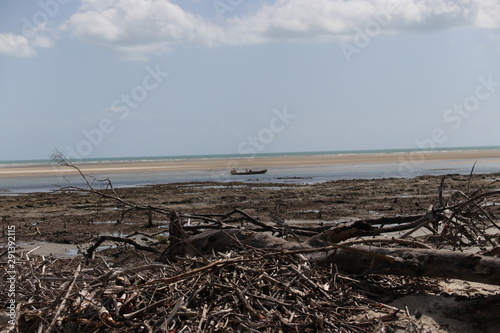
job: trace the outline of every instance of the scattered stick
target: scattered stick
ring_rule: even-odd
[[[202,315],[197,329],[197,333],[201,333],[203,325],[207,318],[208,307],[206,303],[205,305],[204,303]]]
[[[79,264],[75,271],[74,275],[61,302],[54,315],[53,319],[50,324],[49,333],[53,330],[55,329],[55,325],[59,318],[60,313],[62,312],[65,306],[71,292],[75,284],[75,282],[81,270],[81,265]]]
[[[126,238],[119,237],[113,236],[100,236],[99,238],[94,245],[93,245],[88,249],[87,250],[86,257],[90,258],[94,258],[94,253],[96,250],[103,242],[108,241],[120,242],[124,243],[129,244],[135,247],[136,249],[151,252],[157,254],[160,252],[156,249],[148,246],[141,245],[136,242],[133,240]]]
[[[360,244],[380,243],[383,244],[398,244],[410,246],[420,248],[432,249],[433,247],[429,245],[422,242],[403,239],[391,238],[374,238],[370,239],[362,239],[351,241],[347,241],[342,243],[342,245],[349,246],[349,245]]]

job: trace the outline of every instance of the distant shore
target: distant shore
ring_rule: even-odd
[[[427,162],[436,161],[455,163],[494,162],[500,162],[500,150],[475,150],[471,151],[427,151],[396,153],[335,154],[329,155],[303,156],[295,156],[239,158],[194,159],[154,161],[134,161],[74,164],[83,172],[88,173],[128,172],[173,171],[218,170],[229,170],[233,168],[260,168],[338,165],[352,165],[371,164],[400,163],[408,165],[416,165]],[[64,175],[73,174],[78,172],[71,168],[54,165],[34,165],[24,166],[7,166],[0,168],[0,178],[19,177],[40,177],[54,175]]]

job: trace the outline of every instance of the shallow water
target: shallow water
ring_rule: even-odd
[[[334,180],[349,179],[365,179],[401,177],[412,177],[424,175],[440,175],[456,173],[463,174],[469,174],[474,164],[472,160],[455,160],[453,161],[422,161],[410,165],[406,163],[390,163],[339,165],[305,166],[278,167],[269,169],[266,174],[233,176],[226,170],[186,171],[129,172],[111,172],[95,175],[96,179],[111,179],[115,188],[168,183],[211,182],[232,182],[236,181],[260,183],[305,184],[310,184]],[[62,186],[71,186],[86,187],[83,179],[79,176],[45,176],[43,177],[13,177],[0,179],[0,195],[14,195],[18,193],[43,192],[58,190]],[[475,174],[500,172],[500,160],[478,160],[474,170]],[[105,187],[106,183],[93,182],[95,188]]]

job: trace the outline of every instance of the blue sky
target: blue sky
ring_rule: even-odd
[[[45,159],[56,149],[74,158],[210,154],[405,148],[428,148],[488,145],[500,145],[500,3],[496,0],[373,0],[284,0],[280,1],[218,0],[55,0],[21,1],[8,0],[0,2],[0,160]]]

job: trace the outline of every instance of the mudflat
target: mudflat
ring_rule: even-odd
[[[236,207],[263,221],[272,222],[270,215],[278,202],[283,219],[291,223],[334,223],[385,216],[400,216],[425,213],[429,206],[437,203],[439,186],[441,181],[441,176],[422,176],[414,178],[399,178],[356,180],[342,180],[313,184],[287,183],[215,182],[166,184],[116,189],[116,193],[124,200],[169,209],[188,214],[226,214]],[[123,213],[124,205],[116,201],[99,199],[96,195],[83,192],[43,192],[18,195],[0,195],[0,206],[2,225],[16,225],[17,238],[29,240],[42,240],[63,243],[87,243],[99,235],[113,233],[127,234],[143,228],[149,218],[146,212],[131,211]],[[445,179],[446,191],[474,189],[484,186],[500,187],[495,180],[500,178],[500,174],[474,175],[469,183],[469,175],[450,175]],[[154,214],[153,221],[158,231],[168,225],[168,216]]]

